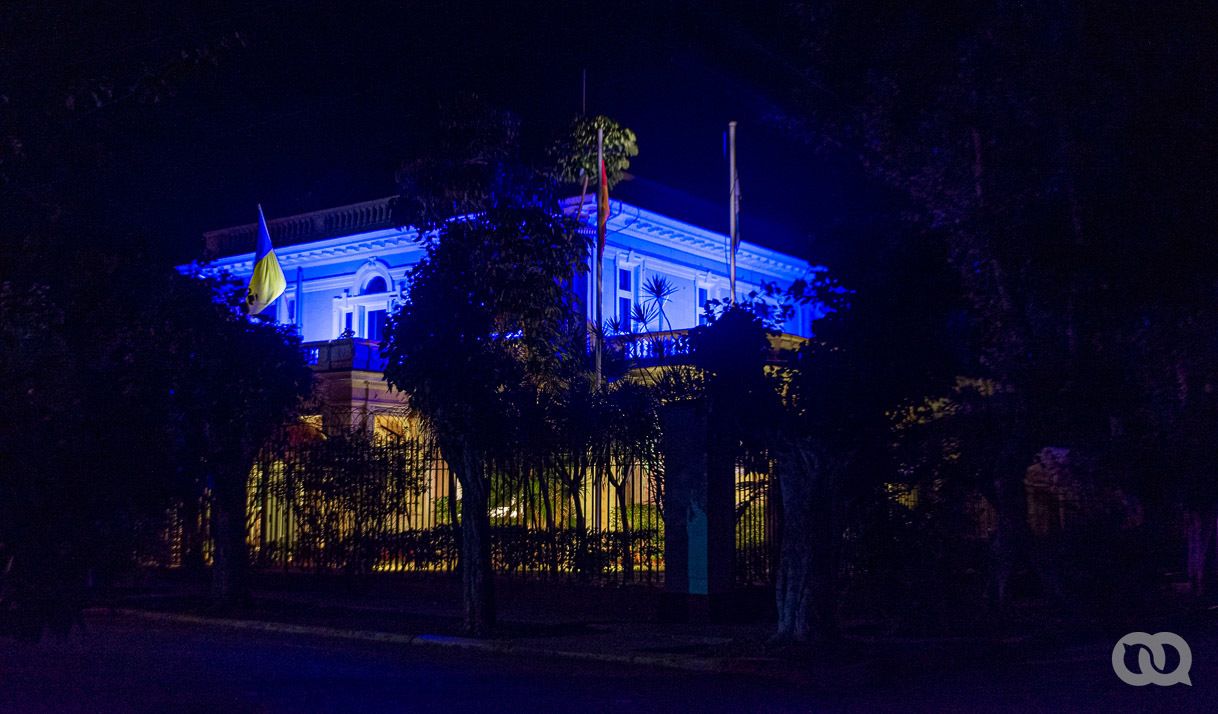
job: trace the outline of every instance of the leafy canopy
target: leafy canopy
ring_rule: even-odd
[[[577,357],[565,346],[573,343],[567,338],[578,323],[569,284],[586,253],[586,245],[567,218],[537,206],[496,206],[483,213],[446,223],[426,245],[426,257],[411,270],[409,294],[391,323],[389,339],[384,349],[389,361],[385,371],[389,383],[409,396],[412,407],[442,435],[455,435],[484,450],[501,443],[521,396],[557,372],[562,364]]]
[[[604,129],[603,146],[607,179],[610,189],[621,181],[630,165],[630,159],[638,155],[637,137],[633,131],[602,115],[592,117],[578,117],[572,123],[568,133],[551,147],[550,155],[554,165],[554,177],[559,181],[569,183],[582,183],[586,178],[590,185],[599,185],[599,169],[597,165],[597,146],[598,130]]]

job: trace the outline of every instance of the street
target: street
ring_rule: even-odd
[[[511,657],[416,646],[407,646],[158,623],[121,616],[93,616],[85,634],[35,645],[0,639],[0,711],[108,712],[113,711],[199,712],[293,711],[581,711],[648,711],[997,710],[1024,711],[1069,710],[1215,710],[1215,636],[1193,635],[1193,687],[1132,687],[1117,682],[1108,663],[1108,652],[1092,646],[1067,650],[1015,668],[992,664],[913,683],[892,681],[860,687],[836,687],[831,683],[798,685],[771,679],[542,659],[526,661]]]
[[[799,710],[799,698],[794,692],[770,689],[767,683],[664,670],[641,670],[590,663],[551,661],[521,662],[505,657],[419,647],[170,625],[120,617],[89,618],[88,632],[66,641],[49,640],[37,646],[0,639],[0,711],[98,712],[103,711],[293,711],[674,711],[692,708],[750,710],[763,703],[781,710]]]

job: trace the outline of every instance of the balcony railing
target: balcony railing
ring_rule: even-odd
[[[302,347],[307,363],[317,372],[357,370],[383,372],[387,361],[380,353],[380,342],[356,338],[340,339],[340,340],[304,343]],[[690,350],[688,329],[656,332],[611,335],[606,338],[607,350],[619,350],[628,361],[643,366],[681,363],[688,358]],[[770,337],[773,361],[777,361],[780,351],[796,349],[803,339],[795,335],[781,334]]]
[[[381,229],[393,228],[393,196],[381,199],[270,220],[268,226],[273,244],[278,247]],[[213,258],[238,254],[254,250],[257,224],[247,224],[204,233],[206,257]]]
[[[380,355],[380,342],[355,338],[323,342],[314,342],[304,343],[302,347],[307,363],[317,372],[360,370],[376,372],[383,372],[386,364],[386,359]]]
[[[623,356],[629,361],[646,365],[652,365],[667,362],[679,361],[689,355],[688,330],[671,330],[659,332],[618,334],[606,337],[606,347],[610,350],[621,350]]]
[[[624,357],[632,362],[645,366],[652,366],[662,364],[679,364],[687,360],[690,353],[689,330],[682,329],[654,332],[618,334],[606,337],[607,349],[621,349]],[[783,333],[770,336],[771,353],[770,362],[778,362],[782,351],[797,349],[804,340],[800,336]]]

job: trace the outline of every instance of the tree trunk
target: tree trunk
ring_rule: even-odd
[[[485,465],[481,453],[465,444],[455,440],[447,440],[440,445],[442,454],[462,485],[462,504],[460,520],[461,534],[459,568],[461,575],[465,634],[476,637],[487,637],[494,628],[496,619],[492,571],[488,484],[484,471]]]
[[[550,577],[557,577],[559,570],[559,550],[557,540],[558,533],[555,523],[554,504],[551,500],[549,485],[549,477],[547,473],[548,464],[543,460],[538,467],[538,476],[539,492],[543,507],[544,525],[549,550],[548,554]]]
[[[620,535],[622,546],[622,563],[624,580],[630,583],[633,579],[633,553],[627,488],[628,476],[624,476],[621,482],[613,485],[617,497],[620,522]]]
[[[216,479],[212,505],[213,527],[214,561],[212,572],[212,595],[217,602],[224,605],[231,605],[245,601],[248,597],[248,554],[246,526],[246,479],[243,470]]]
[[[580,199],[577,208],[577,212],[575,218],[575,222],[578,223],[582,218],[582,211],[588,187],[589,187],[589,177],[585,174],[582,180]]]
[[[781,542],[775,582],[775,592],[778,620],[775,641],[828,642],[836,638],[835,532],[830,490],[826,487],[830,476],[808,448],[793,448],[777,459],[778,480],[783,506],[783,520],[781,524]]]
[[[185,497],[179,510],[182,527],[182,540],[181,565],[184,570],[193,574],[198,574],[202,572],[205,564],[203,546],[206,538],[200,514],[200,496],[195,495]]]
[[[785,513],[780,475],[773,463],[771,467],[772,474],[771,481],[768,487],[768,509],[766,529],[767,537],[769,567],[769,581],[770,585],[776,585],[781,559],[783,536],[783,525],[785,521]]]
[[[1208,594],[1215,576],[1214,567],[1218,554],[1215,550],[1216,527],[1214,510],[1210,509],[1188,509],[1185,516],[1187,545],[1187,572],[1191,592],[1198,597]]]
[[[449,525],[455,530],[459,521],[457,494],[457,482],[455,473],[451,465],[449,469],[447,509],[449,518]]]
[[[994,607],[1003,608],[1009,605],[1012,596],[1011,582],[1020,564],[1028,564],[1027,550],[1031,536],[1027,520],[1027,502],[1025,478],[1031,459],[1019,440],[1011,440],[997,459],[993,481],[993,493],[996,518],[996,531],[990,547],[990,575],[987,587],[987,598]]]
[[[574,557],[574,565],[577,576],[581,579],[586,579],[589,575],[587,548],[587,521],[582,502],[581,495],[578,491],[573,491],[573,502],[574,506],[576,551]]]
[[[575,521],[575,543],[574,566],[577,576],[583,578],[588,575],[587,538],[587,521],[582,498],[582,489],[585,473],[585,463],[581,460],[577,460],[567,478]]]

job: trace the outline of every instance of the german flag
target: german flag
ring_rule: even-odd
[[[597,264],[600,265],[603,260],[606,242],[607,222],[609,214],[609,203],[608,182],[603,156],[600,159],[600,175],[598,189],[597,214]]]

